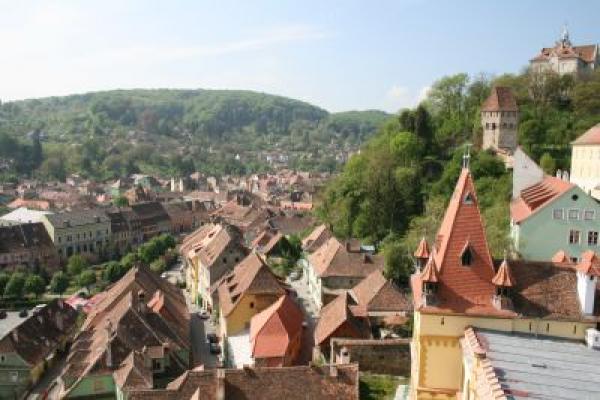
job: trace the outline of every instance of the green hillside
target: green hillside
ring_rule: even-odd
[[[381,125],[390,115],[380,111],[355,111],[331,114],[320,108],[304,102],[274,95],[245,91],[221,90],[182,90],[157,89],[153,90],[119,90],[10,102],[0,105],[0,134],[20,141],[26,146],[32,139],[26,134],[36,129],[40,130],[46,154],[55,154],[67,145],[94,149],[82,156],[92,160],[65,160],[62,170],[106,177],[137,171],[168,173],[185,173],[197,169],[212,173],[233,173],[266,168],[261,162],[258,152],[275,150],[293,152],[293,162],[304,168],[329,169],[335,166],[331,158],[336,149],[342,151],[355,148],[374,134]],[[22,173],[32,170],[32,165],[20,165],[16,162],[16,171]],[[14,151],[0,149],[0,157],[14,155]],[[237,154],[245,155],[243,166],[234,159]],[[52,168],[40,173],[52,173]]]

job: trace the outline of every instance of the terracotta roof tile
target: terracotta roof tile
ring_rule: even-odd
[[[324,223],[318,226],[306,237],[302,241],[302,246],[303,250],[310,253],[316,250],[322,246],[327,240],[333,236],[331,232]]]
[[[600,260],[594,251],[588,250],[583,253],[581,258],[583,258],[577,266],[577,270],[589,276],[600,277]]]
[[[438,269],[435,262],[435,258],[431,257],[426,264],[423,270],[420,275],[420,279],[424,282],[436,283],[439,281],[437,269]]]
[[[555,177],[546,176],[542,181],[527,188],[521,191],[520,196],[511,203],[511,219],[516,223],[520,223],[538,210],[542,208],[576,186],[571,183]]]
[[[588,130],[574,141],[573,140],[572,144],[577,145],[596,145],[600,144],[600,124],[597,124]]]
[[[302,334],[304,315],[302,311],[287,293],[286,295],[281,296],[279,300],[252,318],[250,326],[250,338],[252,345],[252,354],[253,358],[285,357],[289,351],[289,347],[295,338]]]
[[[417,258],[427,259],[430,255],[429,246],[424,236],[421,240],[417,249],[414,253],[414,256]]]
[[[514,286],[515,282],[511,272],[509,263],[505,258],[501,264],[496,273],[492,281],[496,286],[510,287]]]
[[[379,311],[388,311],[407,312],[412,310],[412,302],[410,296],[406,293],[401,291],[391,280],[387,280],[380,271],[374,271],[355,286],[351,291],[351,293],[359,305],[364,305],[368,312]]]
[[[508,87],[495,86],[493,87],[489,96],[484,102],[481,108],[482,111],[518,111],[517,101],[513,95],[512,90]]]
[[[371,255],[350,251],[341,243],[336,238],[332,237],[313,253],[308,256],[308,260],[318,276],[322,277],[335,276],[365,277],[374,271],[383,269],[383,257],[376,255]]]
[[[217,289],[219,300],[219,304],[225,316],[230,314],[241,300],[244,294],[248,293],[257,294],[264,294],[281,296],[287,292],[287,286],[271,270],[261,257],[255,253],[251,253],[235,267],[233,271],[224,277]]]
[[[368,319],[361,317],[362,311],[360,308],[355,307],[356,305],[350,297],[349,293],[345,291],[321,309],[320,316],[315,329],[314,335],[316,344],[321,345],[328,341],[339,329],[344,328],[345,337],[366,338],[370,338],[370,331]]]

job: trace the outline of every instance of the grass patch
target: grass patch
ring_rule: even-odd
[[[359,385],[360,399],[363,400],[393,400],[398,386],[400,384],[406,384],[408,380],[406,378],[389,375],[383,375],[367,373],[361,373]]]

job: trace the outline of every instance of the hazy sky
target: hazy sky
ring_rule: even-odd
[[[574,44],[600,43],[600,1],[467,0],[328,1],[245,0],[233,1],[166,0],[30,1],[0,0],[0,99],[6,100],[59,95],[118,88],[212,88],[247,89],[283,95],[308,101],[332,111],[375,108],[391,111],[415,104],[432,82],[445,75],[461,72],[494,74],[519,71],[541,47],[553,45],[566,21]]]

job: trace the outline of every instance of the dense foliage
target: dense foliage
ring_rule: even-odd
[[[336,166],[332,152],[324,147],[335,143],[338,150],[357,145],[372,136],[389,115],[380,111],[349,112],[333,114],[307,103],[278,96],[245,91],[201,90],[165,90],[121,90],[5,103],[0,105],[0,169],[17,174],[34,173],[42,177],[62,179],[67,173],[77,172],[87,176],[106,178],[137,172],[157,173],[167,175],[189,173],[197,170],[216,175],[261,171],[269,168],[266,162],[258,156],[259,152],[283,149],[292,153],[290,164],[294,167],[329,170]],[[42,148],[39,138],[44,141]]]
[[[474,176],[491,251],[497,258],[510,248],[508,235],[511,176],[505,169],[503,163],[491,153],[478,150],[481,143],[480,107],[494,85],[510,86],[516,95],[520,110],[519,142],[548,173],[569,166],[569,143],[600,120],[600,70],[592,75],[579,78],[549,74],[545,75],[504,75],[492,80],[482,75],[471,79],[465,73],[443,78],[434,84],[426,99],[415,109],[401,111],[397,117],[386,124],[364,147],[361,153],[350,160],[339,177],[329,185],[319,212],[321,218],[332,225],[336,234],[343,237],[357,237],[381,244],[386,261],[386,273],[405,285],[413,263],[411,255],[421,237],[426,236],[432,242],[462,167],[466,146],[474,145],[470,152],[470,168]]]

